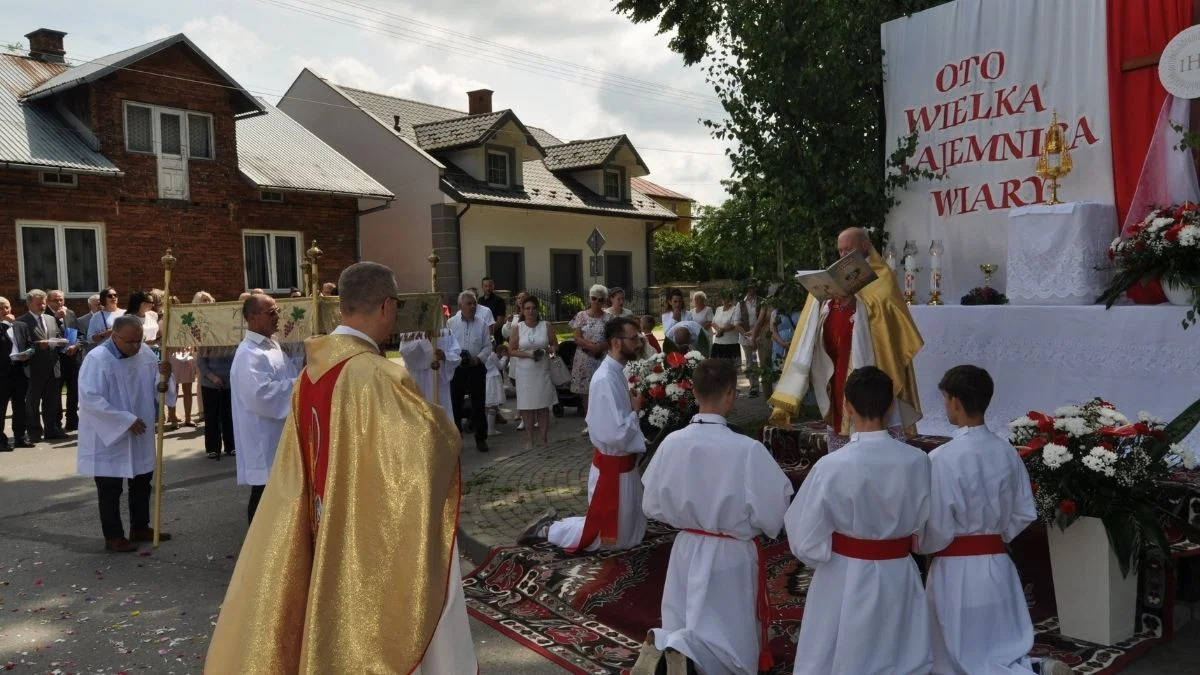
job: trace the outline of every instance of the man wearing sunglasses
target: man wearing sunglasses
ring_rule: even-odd
[[[232,414],[235,440],[238,485],[251,485],[251,492],[247,510],[248,520],[252,521],[268,479],[284,424],[290,410],[292,391],[297,374],[296,367],[273,338],[279,323],[279,308],[274,298],[263,294],[253,294],[243,302],[243,315],[246,325],[246,336],[237,348],[231,370],[230,383],[233,402]]]

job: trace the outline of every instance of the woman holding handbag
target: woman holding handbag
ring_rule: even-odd
[[[528,294],[521,305],[522,320],[509,335],[509,356],[515,372],[517,407],[521,415],[526,437],[526,449],[532,449],[535,423],[538,429],[540,440],[544,446],[547,442],[547,432],[551,407],[557,402],[557,395],[551,377],[551,360],[556,361],[557,338],[551,324],[541,318],[538,299]]]

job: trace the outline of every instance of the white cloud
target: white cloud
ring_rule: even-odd
[[[373,67],[355,58],[349,57],[340,57],[328,62],[320,58],[312,57],[308,58],[294,56],[290,59],[297,69],[308,68],[337,84],[360,89],[381,92],[388,87],[387,80]]]
[[[431,66],[423,65],[412,71],[400,82],[386,89],[387,94],[456,109],[465,110],[467,105],[467,91],[483,88],[487,88],[484,84],[473,78],[452,73],[445,73]]]
[[[146,31],[145,41],[151,41],[182,32],[216,63],[244,86],[250,87],[248,80],[252,78],[256,66],[272,51],[272,47],[253,31],[225,15],[220,14],[209,17],[191,18],[178,28],[168,24],[160,24],[153,26]]]

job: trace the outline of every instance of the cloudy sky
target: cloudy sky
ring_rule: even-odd
[[[0,23],[0,43],[26,42],[22,35],[40,26],[65,31],[67,59],[92,59],[182,31],[246,88],[275,102],[305,66],[338,83],[464,110],[467,90],[484,87],[494,90],[495,109],[512,108],[524,123],[542,127],[566,141],[627,133],[651,169],[650,179],[711,205],[723,201],[725,193],[719,182],[730,175],[722,144],[710,138],[699,119],[719,117],[722,112],[699,68],[684,68],[680,57],[667,49],[668,36],[655,36],[654,25],[636,25],[612,12],[612,0],[169,0],[71,0],[50,4],[28,0],[5,0]]]

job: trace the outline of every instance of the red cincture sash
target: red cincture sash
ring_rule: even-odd
[[[859,539],[834,532],[832,536],[832,551],[842,556],[861,560],[874,561],[901,559],[909,556],[913,548],[912,536],[893,539],[882,540]]]
[[[337,379],[348,360],[334,366],[317,382],[310,382],[306,369],[301,373],[298,401],[295,416],[306,481],[309,489],[309,508],[310,530],[315,542],[322,515],[329,461],[329,445],[332,399]]]
[[[949,546],[935,554],[938,557],[980,556],[984,555],[1007,554],[1007,548],[1000,534],[981,534],[979,535],[965,535],[955,537]]]
[[[593,455],[593,465],[599,470],[599,476],[589,504],[582,533],[578,544],[573,548],[566,549],[570,553],[586,550],[595,540],[598,535],[603,546],[616,544],[619,530],[620,498],[620,475],[632,471],[636,468],[637,456],[632,454],[622,455],[607,455],[595,449]]]
[[[755,546],[757,554],[757,573],[758,581],[755,602],[760,631],[759,639],[760,647],[758,670],[763,671],[770,670],[775,665],[769,647],[769,628],[771,621],[771,617],[767,584],[767,570],[764,549],[758,537],[751,540]],[[684,528],[684,532],[702,536],[737,540],[737,538],[723,533],[715,533],[696,529]]]

